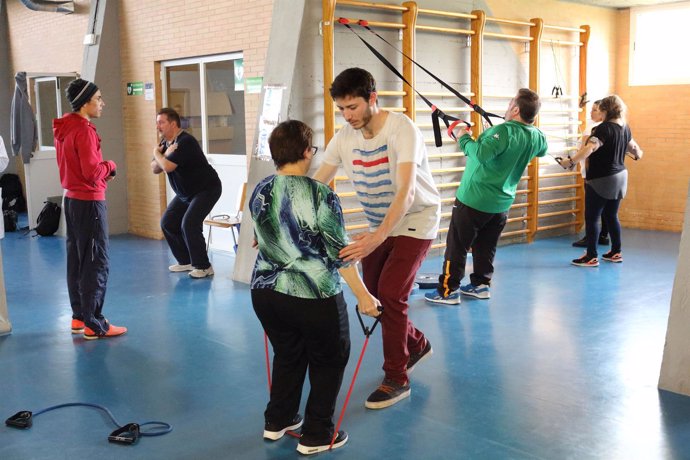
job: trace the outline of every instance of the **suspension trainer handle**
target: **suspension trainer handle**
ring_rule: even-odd
[[[355,308],[356,313],[364,334],[367,339],[374,331],[376,327],[380,321],[380,314],[376,319],[371,327],[365,326],[359,310],[358,305],[356,305]],[[378,307],[379,312],[383,312],[383,306]]]

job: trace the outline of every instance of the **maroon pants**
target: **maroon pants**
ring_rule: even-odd
[[[408,382],[407,365],[410,353],[420,352],[425,344],[424,334],[416,328],[408,318],[408,300],[417,272],[431,245],[432,241],[403,236],[388,238],[373,252],[362,260],[364,282],[369,291],[380,300],[384,308],[381,319],[384,361],[383,369],[387,378],[403,384]]]

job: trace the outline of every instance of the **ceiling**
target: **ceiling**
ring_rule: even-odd
[[[673,3],[679,3],[679,0],[562,0],[567,2],[612,8],[628,8],[638,6],[659,5]]]

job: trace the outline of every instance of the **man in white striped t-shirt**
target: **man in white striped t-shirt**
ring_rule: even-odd
[[[420,360],[433,354],[431,345],[422,332],[415,328],[407,315],[409,295],[419,268],[437,234],[440,217],[440,197],[431,175],[422,134],[410,119],[403,115],[378,108],[375,81],[368,71],[351,67],[338,75],[331,86],[330,93],[348,124],[339,131],[327,146],[323,162],[313,178],[327,184],[334,178],[338,168],[342,166],[351,180],[369,223],[369,231],[355,235],[351,244],[341,250],[340,257],[347,261],[362,261],[364,282],[371,293],[380,300],[385,309],[381,317],[385,376],[381,385],[368,397],[365,406],[371,409],[381,409],[392,405],[410,395],[409,373]]]

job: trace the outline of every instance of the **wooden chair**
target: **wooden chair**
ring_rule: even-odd
[[[237,251],[242,211],[246,197],[246,190],[247,184],[243,182],[239,203],[238,202],[237,214],[233,216],[226,214],[213,215],[204,220],[204,225],[208,225],[209,229],[206,248],[208,252],[212,239],[212,231],[213,227],[230,228],[233,240],[233,248],[236,253]]]

